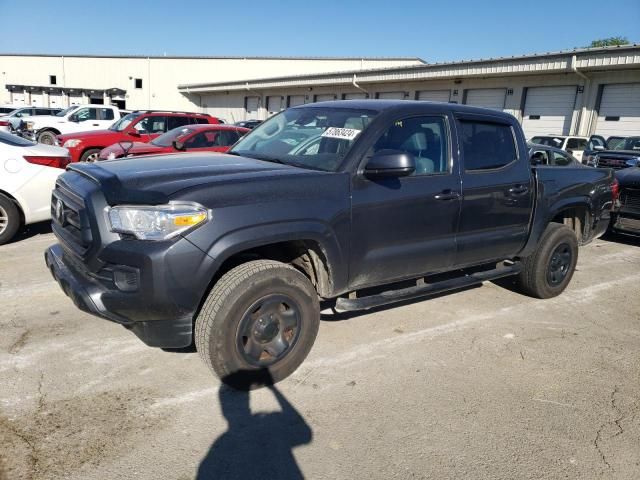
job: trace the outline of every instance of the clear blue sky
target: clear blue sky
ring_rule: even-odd
[[[640,0],[580,1],[427,0],[311,1],[305,0],[255,1],[193,0],[189,1],[145,0],[0,0],[0,52],[32,53],[174,55],[319,56],[418,56],[430,62],[481,58],[553,51],[583,46],[595,39],[613,36],[627,36],[631,42],[640,42]]]

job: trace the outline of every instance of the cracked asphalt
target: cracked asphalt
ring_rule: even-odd
[[[44,225],[34,227],[15,243],[0,247],[0,479],[185,479],[200,478],[420,479],[501,478],[640,479],[640,239],[616,238],[601,239],[581,249],[578,269],[568,290],[560,297],[544,301],[521,296],[503,282],[357,315],[323,315],[319,336],[309,358],[293,376],[271,389],[242,394],[223,389],[194,352],[169,352],[148,348],[120,326],[78,312],[53,281],[43,263],[43,249],[55,241]]]

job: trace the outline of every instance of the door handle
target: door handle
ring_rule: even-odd
[[[449,190],[446,190],[438,194],[434,195],[434,199],[442,201],[455,200],[459,198],[460,194],[457,192]]]
[[[508,190],[509,194],[514,195],[522,195],[526,194],[529,190],[530,189],[526,186],[520,185],[516,185]]]
[[[92,124],[92,126],[101,126],[98,124]]]

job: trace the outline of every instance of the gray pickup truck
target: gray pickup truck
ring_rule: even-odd
[[[498,111],[441,103],[372,100],[319,103],[292,108],[273,117],[242,138],[227,154],[179,154],[71,165],[59,179],[52,198],[53,230],[59,242],[45,252],[46,263],[55,278],[80,309],[124,326],[150,346],[172,348],[194,344],[208,366],[226,382],[238,388],[249,388],[289,376],[308,355],[318,331],[321,299],[341,311],[361,310],[456,289],[512,275],[524,293],[544,299],[560,294],[568,284],[577,262],[578,246],[606,231],[613,200],[613,171],[579,166],[531,166],[525,137],[515,117]]]

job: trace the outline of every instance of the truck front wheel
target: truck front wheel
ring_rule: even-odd
[[[522,259],[523,268],[517,279],[517,283],[522,291],[531,296],[543,299],[554,297],[562,293],[569,283],[573,275],[578,260],[578,243],[575,233],[567,226],[551,222],[547,227],[535,251],[528,257]]]
[[[195,346],[205,362],[224,382],[237,389],[251,389],[280,381],[294,372],[307,356],[315,340],[319,325],[320,309],[317,293],[308,278],[290,265],[270,260],[255,260],[234,268],[221,277],[211,290],[196,320],[195,329]]]
[[[50,145],[55,145],[56,143],[56,134],[52,131],[48,130],[38,134],[37,138],[38,142],[43,144]]]

